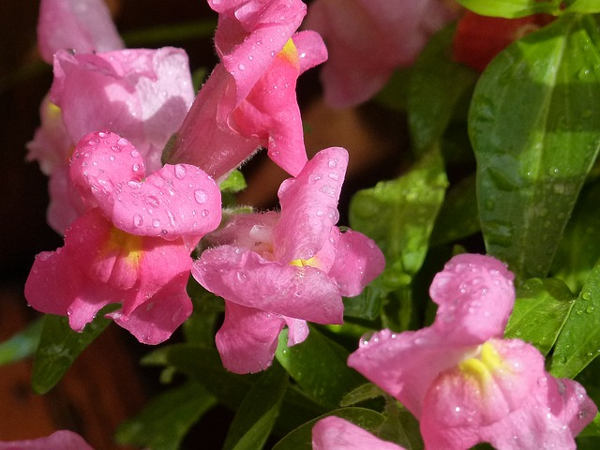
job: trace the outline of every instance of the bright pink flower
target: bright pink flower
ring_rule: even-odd
[[[127,329],[143,343],[155,344],[163,341],[190,315],[192,306],[185,289],[191,265],[190,252],[204,234],[215,229],[220,222],[220,192],[214,181],[197,167],[188,165],[166,166],[145,178],[144,162],[139,152],[126,140],[113,133],[98,132],[85,136],[74,152],[70,169],[72,184],[78,188],[88,210],[71,225],[65,236],[65,245],[54,252],[43,252],[37,256],[25,286],[25,296],[31,305],[42,312],[68,316],[71,327],[79,332],[108,303],[122,303],[122,309],[109,315],[121,326]]]
[[[305,28],[319,32],[325,41],[329,52],[329,58],[322,70],[321,77],[324,86],[326,102],[335,107],[343,107],[354,106],[367,100],[381,89],[395,69],[412,63],[426,42],[429,36],[453,18],[452,12],[438,0],[404,0],[400,1],[380,0],[316,0],[310,6]]]
[[[41,56],[46,62],[51,63],[55,52],[62,49],[71,49],[84,53],[100,52],[123,49],[123,43],[112,21],[109,10],[103,0],[41,0],[37,32],[38,36],[38,45]]]
[[[257,372],[269,366],[273,357],[279,332],[286,323],[290,329],[289,345],[302,342],[308,333],[304,320],[320,323],[341,323],[343,314],[342,296],[355,296],[384,269],[383,254],[369,238],[355,231],[341,232],[335,225],[338,219],[337,204],[348,161],[347,151],[340,148],[329,148],[318,153],[305,167],[297,177],[284,181],[279,190],[281,213],[249,214],[235,216],[224,228],[207,237],[216,247],[205,250],[192,269],[192,274],[205,288],[226,300],[226,319],[216,337],[217,345],[225,367],[237,373]]]
[[[219,14],[219,23],[215,38],[215,45],[222,60],[201,90],[179,132],[170,160],[192,163],[200,167],[216,179],[221,178],[251,156],[258,147],[266,147],[270,158],[290,174],[297,175],[307,161],[303,140],[302,123],[296,97],[296,80],[301,73],[325,60],[327,53],[320,36],[314,32],[294,33],[306,12],[306,6],[299,0],[254,0],[214,1],[208,2]]]
[[[67,430],[60,430],[46,437],[31,440],[17,441],[0,441],[0,450],[94,450],[82,437],[75,433]]]
[[[124,50],[99,54],[73,54],[61,50],[56,53],[54,61],[55,78],[49,96],[43,101],[41,109],[42,125],[37,131],[33,141],[28,144],[29,152],[28,159],[37,159],[43,171],[51,176],[50,189],[51,201],[48,213],[48,220],[51,226],[60,233],[84,210],[66,175],[66,166],[73,147],[85,134],[96,130],[109,129],[130,140],[142,155],[148,171],[155,171],[161,167],[160,159],[163,148],[170,137],[179,127],[193,100],[193,91],[187,56],[183,50],[168,47],[156,50]]]
[[[330,416],[318,421],[314,426],[312,430],[312,450],[404,450],[404,448],[390,442],[384,441],[376,437],[370,433],[348,421],[335,416]]]
[[[498,449],[576,448],[573,437],[592,420],[597,410],[580,385],[572,380],[554,378],[545,372],[543,356],[533,347],[521,340],[501,340],[514,300],[513,275],[499,261],[487,256],[465,254],[454,257],[434,279],[429,293],[438,306],[436,321],[428,328],[396,334],[384,329],[361,343],[360,348],[349,356],[348,364],[395,397],[419,419],[422,433],[427,449],[467,449],[480,442],[489,442]]]

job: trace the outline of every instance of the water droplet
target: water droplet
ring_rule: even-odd
[[[129,144],[129,143],[126,139],[122,138],[120,138],[117,142],[118,145],[120,146],[124,146]]]
[[[121,150],[120,146],[114,145],[110,147],[112,148],[111,149],[115,152],[120,152]]]
[[[205,203],[207,199],[207,195],[205,191],[200,189],[194,192],[194,197],[197,203],[201,204]]]
[[[328,177],[333,180],[339,180],[339,175],[337,173],[333,172],[332,172],[328,174]]]
[[[155,208],[159,207],[160,203],[160,201],[154,196],[150,195],[146,197],[146,199],[147,203],[151,205],[151,206]]]
[[[137,189],[141,187],[141,183],[133,180],[127,182],[128,186],[132,188]]]
[[[139,171],[140,169],[140,164],[136,163],[132,166],[132,170],[135,172]]]
[[[113,155],[112,155],[109,157],[110,161],[114,161],[115,160],[115,156]]]
[[[174,171],[176,178],[180,179],[180,180],[184,178],[186,174],[186,169],[184,165],[178,164],[176,165],[175,166]]]
[[[207,217],[209,215],[209,211],[206,209],[205,209],[201,211],[201,215],[204,217]]]
[[[245,69],[245,65],[243,64],[239,64],[238,67],[240,71],[244,71]]]
[[[157,219],[155,219],[152,224],[154,228],[156,228],[160,227],[160,221]]]
[[[337,165],[337,160],[333,159],[331,159],[330,161],[329,159],[328,166],[331,168],[335,168]]]
[[[247,279],[247,275],[245,272],[239,271],[236,274],[236,278],[241,282],[245,282]]]
[[[136,227],[140,227],[143,223],[143,218],[139,215],[135,215],[133,218],[133,222]]]
[[[331,197],[334,197],[335,195],[335,190],[332,186],[328,185],[324,185],[320,188],[320,192],[321,192]]]

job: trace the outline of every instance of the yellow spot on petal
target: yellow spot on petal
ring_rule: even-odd
[[[279,55],[289,61],[294,67],[299,68],[299,58],[297,49],[291,37],[286,43],[281,51],[280,51]]]
[[[489,342],[485,342],[480,348],[479,354],[477,356],[466,359],[459,363],[459,369],[464,375],[474,378],[483,389],[489,383],[493,376],[494,372],[503,371],[507,370],[503,360],[492,344]]]
[[[61,114],[61,108],[57,105],[51,102],[47,102],[47,113],[50,118],[54,120],[60,118]]]
[[[113,227],[110,232],[109,238],[105,248],[105,253],[118,253],[121,257],[125,258],[129,265],[135,268],[139,266],[143,251],[143,237],[130,234]]]
[[[319,267],[319,263],[318,259],[314,256],[308,259],[295,259],[291,261],[290,260],[290,265],[301,267],[309,266],[312,267]]]

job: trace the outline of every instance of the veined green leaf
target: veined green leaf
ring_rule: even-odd
[[[596,158],[600,144],[600,53],[596,45],[598,32],[595,20],[587,16],[566,15],[549,26],[514,43],[496,57],[481,77],[473,96],[469,117],[469,132],[477,160],[477,190],[480,219],[488,253],[506,261],[521,279],[546,276],[562,234],[585,178]]]
[[[547,355],[554,344],[566,320],[573,305],[574,296],[562,280],[552,279],[544,279],[535,278],[526,281],[522,286],[517,289],[517,299],[505,331],[505,338],[518,338],[531,343],[543,354]]]
[[[277,418],[288,384],[288,375],[276,362],[272,367],[262,374],[256,383],[248,393],[242,402],[229,429],[224,446],[224,450],[258,450],[262,448],[270,433]]]
[[[561,12],[561,0],[458,0],[459,3],[468,9],[482,15],[509,18],[515,18],[539,13],[558,14]]]
[[[568,318],[558,338],[552,358],[550,372],[557,377],[573,378],[593,360],[600,354],[600,260],[594,267],[575,302]]]
[[[104,315],[118,308],[118,305],[108,305],[99,312],[94,320],[86,326],[81,333],[73,331],[69,326],[68,319],[64,317],[52,315],[46,315],[43,320],[43,326],[38,347],[34,359],[32,379],[32,386],[34,391],[39,394],[44,394],[54,387],[60,380],[82,351],[96,339],[107,327],[111,323],[111,319],[105,318]]]
[[[408,92],[408,122],[415,152],[418,156],[434,145],[442,136],[452,116],[454,109],[461,97],[473,87],[478,76],[474,71],[461,64],[454,62],[451,57],[451,49],[455,26],[449,26],[437,33],[429,42],[417,60],[412,70]]]
[[[31,356],[35,351],[38,346],[43,324],[43,319],[41,318],[31,323],[22,331],[17,333],[7,340],[1,343],[0,344],[0,365],[9,364]]]
[[[177,450],[181,441],[192,425],[199,420],[201,416],[217,404],[216,400],[201,384],[191,382],[181,387],[170,390],[151,400],[137,416],[120,425],[115,436],[117,443],[124,445],[137,445],[153,450]]]
[[[288,329],[281,331],[279,338],[279,343],[276,354],[277,359],[305,393],[318,404],[331,408],[337,407],[345,394],[366,381],[363,377],[348,367],[346,361],[349,353],[341,346],[322,334],[316,328],[311,327],[309,336],[304,342],[291,347],[287,346]]]

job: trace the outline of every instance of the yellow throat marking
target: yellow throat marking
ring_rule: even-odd
[[[308,259],[295,259],[291,261],[290,260],[290,265],[301,267],[309,266],[312,267],[319,267],[319,263],[318,259],[314,256]]]
[[[143,251],[143,237],[134,235],[122,231],[114,227],[113,227],[110,232],[109,238],[106,244],[105,250],[107,253],[112,252],[118,253],[122,257],[124,257],[131,266],[135,267],[139,266]]]
[[[478,356],[466,359],[459,363],[459,370],[465,375],[473,378],[484,388],[492,379],[493,373],[497,371],[502,371],[506,369],[506,367],[502,358],[491,343],[486,342],[480,347],[480,352]]]
[[[294,43],[290,37],[286,43],[283,48],[278,55],[286,59],[293,65],[299,69],[299,58],[297,48]]]

